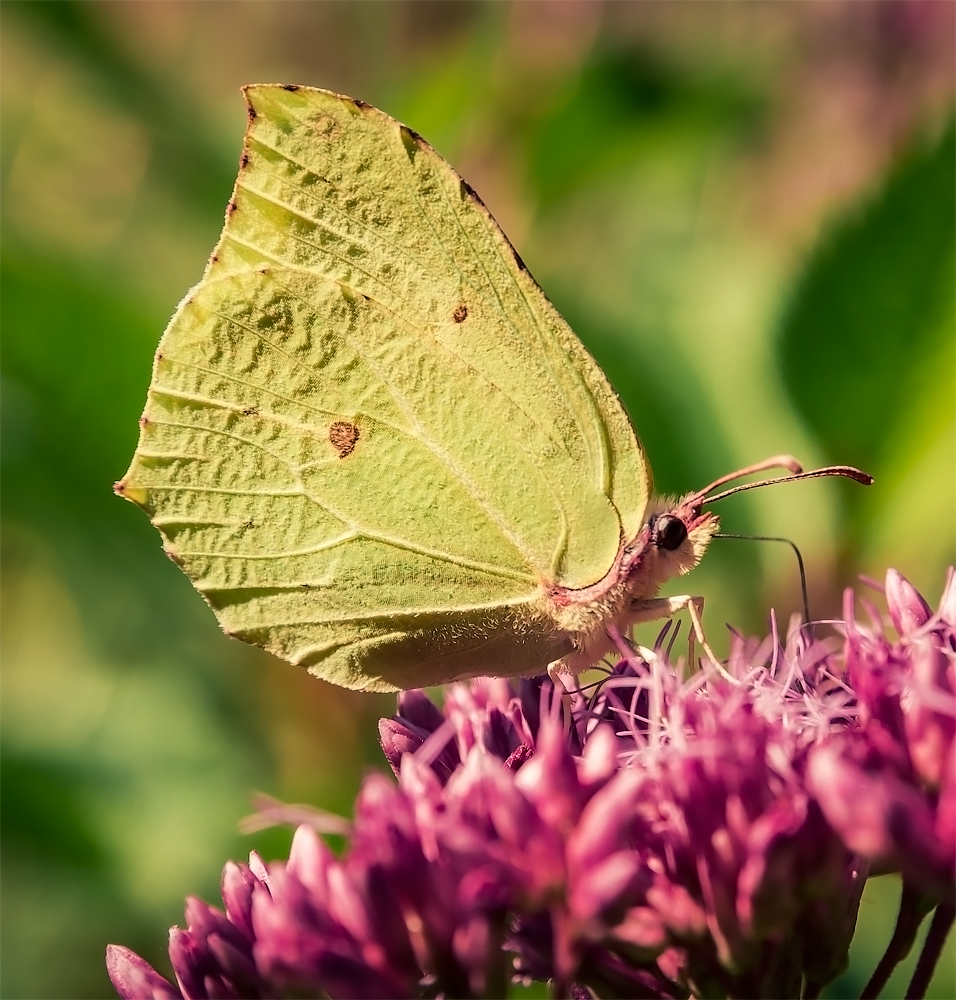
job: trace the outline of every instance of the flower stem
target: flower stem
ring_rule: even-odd
[[[489,918],[489,939],[487,947],[487,957],[485,975],[485,988],[484,995],[487,999],[507,996],[508,990],[508,955],[502,950],[506,933],[506,913],[502,912]]]
[[[922,920],[932,907],[918,890],[904,882],[901,895],[899,911],[893,935],[882,958],[872,976],[860,996],[860,1000],[875,1000],[883,989],[897,965],[907,956],[912,947]]]
[[[907,1000],[921,1000],[925,995],[947,937],[956,917],[956,907],[950,903],[938,905],[934,914],[929,931],[906,994]]]

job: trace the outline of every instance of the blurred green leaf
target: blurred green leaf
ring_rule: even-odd
[[[953,398],[954,306],[954,265],[956,261],[956,133],[951,125],[938,143],[916,150],[891,176],[882,192],[831,231],[811,260],[795,292],[782,326],[780,355],[785,381],[792,399],[832,460],[855,463],[876,472],[883,462],[895,428],[907,420],[907,412],[927,396]]]
[[[119,42],[118,36],[109,30],[99,5],[78,0],[45,0],[41,4],[29,0],[6,0],[3,15],[21,19],[31,28],[47,35],[50,42],[71,55],[99,80],[104,98],[132,112],[150,131],[154,146],[153,168],[155,176],[192,204],[193,210],[202,213],[214,211],[218,215],[231,190],[238,153],[228,154],[215,143],[198,115],[189,113],[189,104],[183,100],[174,74],[161,81],[152,76]]]
[[[2,427],[5,518],[27,525],[54,539],[62,568],[71,576],[94,635],[106,640],[112,653],[137,661],[144,642],[158,641],[156,612],[181,591],[176,568],[143,556],[156,550],[155,541],[136,516],[112,494],[111,484],[123,474],[137,439],[137,419],[142,407],[142,377],[149,369],[161,318],[131,302],[128,290],[100,287],[60,262],[7,252],[0,259],[3,296],[0,311],[4,331],[3,368],[5,384],[14,391],[4,398],[6,417]],[[165,633],[171,648],[185,635]]]
[[[407,123],[426,138],[441,154],[453,162],[464,139],[477,123],[486,119],[493,106],[495,57],[501,44],[502,26],[507,13],[506,4],[462,3],[440,5],[441,18],[451,17],[459,31],[453,32],[445,26],[446,41],[438,50],[431,53],[425,65],[417,66],[408,79],[383,81],[381,103],[392,116]],[[423,5],[413,4],[411,10],[419,10]],[[381,21],[382,13],[377,9],[375,17]]]
[[[96,287],[68,267],[48,259],[5,255],[0,263],[0,281],[3,287],[2,320],[4,330],[3,373],[30,391],[33,429],[28,453],[20,454],[25,445],[17,446],[18,461],[6,470],[5,493],[10,513],[27,516],[37,502],[71,508],[79,516],[113,517],[117,508],[107,487],[122,474],[137,437],[136,419],[142,406],[142,372],[148,371],[162,317],[137,307],[123,293]],[[46,481],[43,495],[33,491],[41,484],[24,481],[27,468],[40,471]]]
[[[545,209],[564,198],[581,185],[613,170],[632,170],[645,157],[689,145],[698,152],[716,139],[722,141],[753,128],[759,118],[760,101],[734,77],[694,74],[667,62],[660,54],[644,48],[624,48],[611,43],[611,48],[596,48],[578,76],[566,81],[564,92],[538,124],[528,124],[528,164],[531,180]]]
[[[53,865],[60,864],[84,868],[102,867],[103,848],[86,820],[88,809],[80,800],[82,786],[102,783],[103,775],[85,768],[65,766],[62,761],[34,759],[18,754],[15,749],[5,746],[0,749],[0,792],[2,796],[1,829],[5,852],[13,850]]]

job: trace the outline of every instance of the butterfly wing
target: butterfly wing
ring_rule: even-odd
[[[223,233],[202,280],[183,300],[160,342],[136,456],[118,491],[146,509],[174,558],[214,609],[224,629],[342,685],[367,689],[404,688],[487,672],[536,673],[568,649],[529,609],[544,582],[582,588],[605,576],[624,537],[637,535],[649,492],[648,469],[626,413],[595,362],[544,296],[480,200],[445,161],[413,131],[364,103],[315,89],[256,86],[246,89],[250,119],[238,178]]]

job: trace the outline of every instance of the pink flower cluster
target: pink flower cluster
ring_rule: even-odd
[[[170,951],[176,986],[127,949],[111,945],[106,964],[121,997],[493,997],[506,995],[509,981],[552,980],[553,996],[689,997],[694,996],[813,997],[845,967],[862,888],[871,866],[901,872],[919,918],[935,906],[942,940],[952,924],[954,887],[954,724],[956,720],[956,583],[951,572],[940,610],[935,615],[900,574],[890,571],[885,590],[897,639],[890,639],[874,611],[869,629],[856,622],[851,593],[840,648],[813,641],[796,625],[785,642],[736,643],[726,669],[732,680],[702,670],[685,682],[661,650],[635,650],[617,635],[622,656],[593,693],[575,693],[566,707],[548,680],[482,680],[448,689],[442,712],[419,690],[401,694],[396,715],[379,723],[383,749],[399,781],[370,775],[357,800],[349,850],[339,859],[308,825],[298,828],[288,862],[227,864],[223,877],[224,911],[190,898],[186,930],[171,930]],[[931,971],[939,950],[934,942],[922,965]]]
[[[859,724],[844,731],[817,749],[811,759],[807,784],[830,822],[850,848],[872,859],[877,868],[902,872],[905,879],[939,902],[952,902],[956,875],[956,673],[956,587],[951,573],[938,614],[934,614],[918,592],[894,569],[886,577],[886,597],[890,616],[899,638],[891,642],[875,609],[869,605],[870,628],[857,621],[851,591],[846,594],[846,680],[857,696]]]

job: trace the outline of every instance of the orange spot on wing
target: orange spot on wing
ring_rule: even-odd
[[[329,430],[329,442],[341,458],[345,458],[353,452],[360,437],[359,427],[351,423],[343,421],[338,421],[331,424]]]

